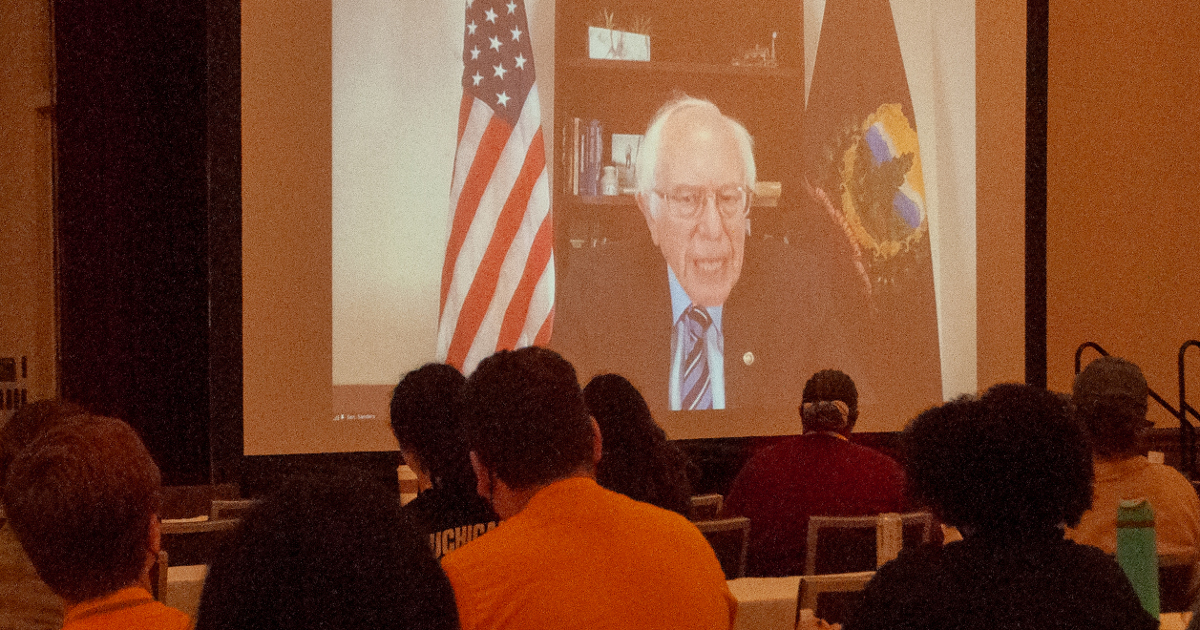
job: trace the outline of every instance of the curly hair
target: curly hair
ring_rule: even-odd
[[[467,381],[463,391],[461,412],[469,447],[489,470],[513,489],[527,489],[563,478],[579,467],[591,464],[593,454],[592,427],[573,366],[554,351],[537,346],[516,350],[502,350],[482,361]]]
[[[140,580],[151,551],[150,526],[158,511],[161,491],[161,473],[135,431],[123,422],[112,418],[86,416],[45,431],[15,459],[10,468],[4,492],[6,512],[13,530],[41,579],[57,594],[69,602],[81,602],[105,596]]]
[[[197,616],[195,630],[230,630],[250,628],[260,630],[322,629],[447,630],[459,628],[452,588],[425,540],[402,515],[395,489],[359,470],[344,470],[294,479],[251,511],[208,570]]]
[[[617,374],[603,374],[593,378],[583,390],[584,399],[600,430],[603,446],[601,459],[597,465],[597,481],[602,486],[635,499],[686,515],[690,505],[691,487],[688,477],[689,459],[667,440],[665,433],[655,421],[643,397],[627,379]]]
[[[907,474],[912,492],[932,505],[947,524],[983,531],[1004,532],[1034,531],[1063,524],[1074,526],[1091,504],[1093,479],[1091,455],[1085,431],[1072,416],[1069,404],[1056,394],[1028,385],[1004,384],[993,386],[979,399],[962,398],[928,410],[913,420],[903,432]]]
[[[446,364],[430,363],[405,375],[394,390],[390,405],[391,426],[398,443],[407,450],[411,450],[426,469],[435,488],[445,488],[454,492],[474,492],[474,477],[470,465],[466,440],[457,411],[457,401],[466,379],[455,367]]]

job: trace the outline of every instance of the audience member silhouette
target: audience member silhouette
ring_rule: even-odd
[[[602,438],[585,405],[574,368],[556,352],[534,347],[499,352],[481,362],[464,387],[462,414],[480,494],[488,498],[504,522],[498,528],[447,555],[442,563],[453,586],[464,630],[535,628],[546,630],[600,627],[656,629],[729,628],[736,608],[718,560],[702,534],[682,516],[602,488],[595,482],[595,463],[601,460]]]
[[[253,509],[208,571],[197,617],[196,630],[352,630],[450,630],[458,628],[453,592],[425,540],[401,514],[396,489],[355,470],[295,479]]]
[[[688,476],[690,462],[682,452],[668,441],[664,432],[654,420],[648,406],[640,393],[628,380],[618,374],[605,374],[594,377],[583,390],[584,399],[600,430],[603,444],[603,454],[596,467],[596,480],[601,486],[633,498],[686,516],[690,508],[691,487]]]
[[[40,577],[65,602],[64,630],[108,628],[184,630],[192,624],[187,615],[153,600],[149,588],[149,573],[160,552],[159,504],[162,484],[159,470],[135,432],[120,420],[88,416],[82,420],[66,422],[41,434],[15,458],[6,476],[4,503],[12,528]]]
[[[786,438],[753,456],[737,475],[725,500],[724,513],[749,517],[751,526],[747,558],[747,576],[782,576],[803,574],[806,562],[808,518],[814,515],[839,516],[861,516],[903,511],[905,504],[905,480],[901,467],[888,456],[867,447],[851,443],[849,437],[858,417],[858,395],[854,380],[839,370],[823,370],[814,374],[805,384],[799,409],[803,435]]]
[[[465,379],[456,368],[445,364],[430,363],[405,375],[394,390],[390,406],[391,426],[405,461],[418,475],[419,496],[405,507],[420,532],[428,536],[437,559],[497,526],[499,520],[488,503],[477,494],[475,477],[470,465],[468,451],[456,407],[457,400]]]
[[[1116,553],[1116,527],[1118,504],[1123,499],[1147,498],[1154,509],[1157,552],[1179,557],[1184,563],[1193,565],[1191,594],[1195,594],[1199,575],[1196,566],[1200,561],[1200,500],[1190,482],[1177,469],[1161,464],[1151,463],[1144,455],[1143,436],[1152,425],[1147,419],[1148,386],[1139,366],[1118,357],[1103,357],[1091,363],[1076,377],[1072,398],[1078,416],[1090,431],[1094,452],[1095,484],[1091,509],[1084,513],[1079,524],[1067,530],[1067,537],[1077,542],[1095,546],[1111,554]]]
[[[1114,560],[1096,548],[1064,540],[1062,524],[1074,525],[1090,504],[1092,488],[1091,456],[1086,434],[1071,414],[1070,405],[1057,395],[1029,385],[992,386],[980,400],[959,400],[923,412],[905,429],[906,469],[913,491],[929,503],[944,522],[959,528],[965,538],[943,546],[930,545],[902,550],[899,557],[881,568],[867,586],[861,603],[845,630],[910,628],[1015,629],[1023,628],[1152,629],[1159,625],[1142,607],[1129,581]]]

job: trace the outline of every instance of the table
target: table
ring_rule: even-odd
[[[168,574],[166,590],[163,599],[163,603],[186,613],[194,620],[197,612],[204,583],[207,573],[208,565],[190,565],[170,566],[166,569]]]
[[[727,581],[731,593],[737,601],[737,614],[734,630],[791,630],[795,627],[797,601],[801,576],[796,576],[772,578],[740,578]]]

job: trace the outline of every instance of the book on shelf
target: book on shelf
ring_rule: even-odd
[[[600,195],[600,180],[604,164],[605,148],[604,129],[603,125],[598,119],[585,122],[576,116],[568,123],[564,123],[562,140],[561,161],[564,180],[562,187],[563,192],[571,195],[592,197]]]
[[[574,121],[572,121],[571,134],[572,151],[574,151],[574,156],[571,161],[571,194],[580,194],[580,120],[577,115]]]

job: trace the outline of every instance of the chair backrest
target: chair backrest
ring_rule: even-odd
[[[877,540],[880,519],[878,515],[842,517],[830,516],[811,516],[808,523],[806,552],[805,575],[871,571],[881,565]],[[907,547],[929,542],[932,538],[933,520],[929,512],[900,513],[903,546]]]
[[[698,521],[716,519],[723,505],[723,496],[719,494],[713,494],[694,495],[690,497],[689,519],[693,521]]]
[[[1158,563],[1160,598],[1160,611],[1165,613],[1170,612],[1186,612],[1192,610],[1193,603],[1189,594],[1194,566],[1190,559],[1187,555],[1159,554]]]
[[[708,541],[719,561],[727,579],[744,577],[750,526],[750,520],[745,517],[732,517],[724,519],[701,521],[694,523]]]
[[[163,549],[169,551],[171,560],[177,565],[209,564],[224,542],[240,523],[240,519],[213,520],[177,522],[164,521],[161,526]]]
[[[801,578],[798,595],[797,612],[806,609],[814,611],[816,617],[829,623],[844,624],[861,601],[862,591],[874,575],[874,571],[818,575],[806,575]]]
[[[166,595],[168,579],[168,553],[164,550],[160,550],[155,564],[151,566],[149,577],[152,591],[152,597],[159,601],[164,601]]]
[[[209,519],[214,521],[222,519],[237,518],[242,518],[249,511],[261,502],[255,499],[237,499],[235,500],[213,500],[211,504]]]

